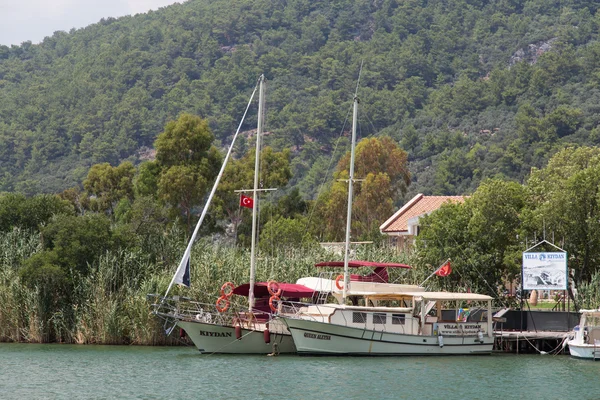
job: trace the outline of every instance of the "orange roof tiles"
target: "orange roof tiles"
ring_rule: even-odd
[[[382,233],[403,232],[408,232],[408,221],[413,218],[421,215],[429,213],[441,207],[441,205],[447,202],[453,202],[460,203],[464,202],[467,196],[425,196],[422,194],[418,194],[408,202],[379,227]]]

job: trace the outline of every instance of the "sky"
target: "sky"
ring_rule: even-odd
[[[55,31],[68,31],[72,28],[81,28],[97,22],[102,18],[113,17],[118,17],[143,13],[178,2],[182,4],[183,0],[51,0],[0,0],[0,45],[19,45],[23,42],[30,40],[34,44],[39,43],[47,36],[52,36]]]

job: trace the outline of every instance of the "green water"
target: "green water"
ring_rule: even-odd
[[[420,399],[600,399],[600,363],[573,359],[567,356],[501,355],[466,357],[400,357],[368,358],[268,356],[202,356],[193,348],[0,344],[0,399],[202,399]]]

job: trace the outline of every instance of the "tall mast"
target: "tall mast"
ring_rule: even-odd
[[[226,166],[231,155],[236,140],[239,134],[255,94],[258,87],[258,82],[257,82],[238,126],[224,160],[205,205],[200,218],[196,225],[183,256],[161,302],[162,303],[169,293],[172,287],[176,283],[184,284],[184,275],[189,266],[189,261],[192,247],[195,241],[201,225],[206,215],[212,200],[216,192],[219,183],[224,173]]]
[[[348,185],[348,202],[346,228],[345,248],[344,257],[344,277],[343,298],[345,303],[347,295],[349,272],[350,241],[351,235],[352,198],[353,194],[354,169],[355,155],[356,133],[358,105],[359,100],[355,92],[353,108],[352,131],[351,150],[351,154]]]
[[[261,147],[261,138],[263,126],[264,102],[264,75],[261,75],[259,79],[260,84],[259,89],[259,95],[258,118],[256,138],[255,163],[255,168],[253,192],[252,232],[251,245],[251,260],[250,269],[249,290],[249,294],[248,298],[249,302],[249,311],[252,311],[254,304],[255,270],[256,266],[256,251],[257,229],[258,190],[259,180],[260,151]]]

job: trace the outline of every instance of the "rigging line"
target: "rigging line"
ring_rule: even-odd
[[[326,172],[323,176],[322,181],[317,192],[315,204],[311,207],[307,221],[306,226],[308,228],[313,217],[315,213],[316,207],[320,197],[324,189],[325,185],[330,173],[332,166],[334,157],[337,152],[338,147],[344,132],[351,110],[351,107],[348,111],[341,129],[332,152]],[[302,244],[304,244],[305,240],[303,237]]]
[[[364,62],[364,60],[361,60],[361,65],[359,71],[359,75],[357,80],[357,84],[355,92],[356,97],[358,94],[358,90],[360,83],[360,81],[362,73]]]
[[[179,275],[183,275],[183,271],[191,255],[191,251],[202,223],[208,211],[212,199],[216,192],[218,184],[224,173],[228,161],[231,155],[236,139],[238,136],[257,89],[263,76],[261,75],[257,81],[256,85],[249,100],[241,120],[235,133],[220,170],[216,178],[201,215],[192,234],[182,258],[175,273],[172,278],[166,291],[164,297],[167,296]]]
[[[334,155],[336,154],[338,145],[341,140],[348,118],[350,114],[351,107],[348,111],[338,138],[335,143],[334,149],[332,153],[332,157],[330,158],[330,162],[324,175],[322,182],[317,193],[316,199],[318,200],[324,188],[327,178],[329,175],[333,162]],[[359,71],[359,76],[357,80],[357,86],[355,90],[355,96],[357,96],[364,63],[362,59],[361,64]],[[309,214],[309,216],[306,227],[310,226],[310,223],[314,215],[314,211],[316,208],[316,202]],[[304,238],[301,242],[304,243]]]
[[[501,301],[504,306],[506,306],[506,303],[502,300],[501,300],[497,294],[497,292],[489,283],[481,273],[477,267],[476,266],[474,262],[470,261],[468,261],[468,262],[480,277],[486,284],[493,294],[496,299]],[[450,235],[448,235],[454,242],[456,246],[464,256],[466,253],[459,245],[458,241]],[[461,277],[463,276],[457,271]],[[471,260],[468,257],[467,260]]]
[[[368,115],[365,115],[365,117],[372,127],[373,129],[374,134],[375,134],[379,131],[378,130],[375,126],[373,122],[369,117]]]
[[[495,292],[494,290],[485,279],[479,272],[475,266],[473,264],[473,266],[476,271],[492,291],[494,294]],[[441,243],[441,239],[437,238],[439,239],[436,239],[437,243],[443,247],[444,247],[442,241]],[[460,248],[456,239],[451,238],[452,241],[453,239],[456,245],[456,248]],[[458,270],[454,269],[461,278],[463,278],[463,275]],[[467,253],[463,251],[462,249],[463,256]],[[451,237],[451,235],[446,235],[447,237]],[[446,255],[443,257],[447,257]],[[467,258],[468,260],[468,257],[464,257]]]

